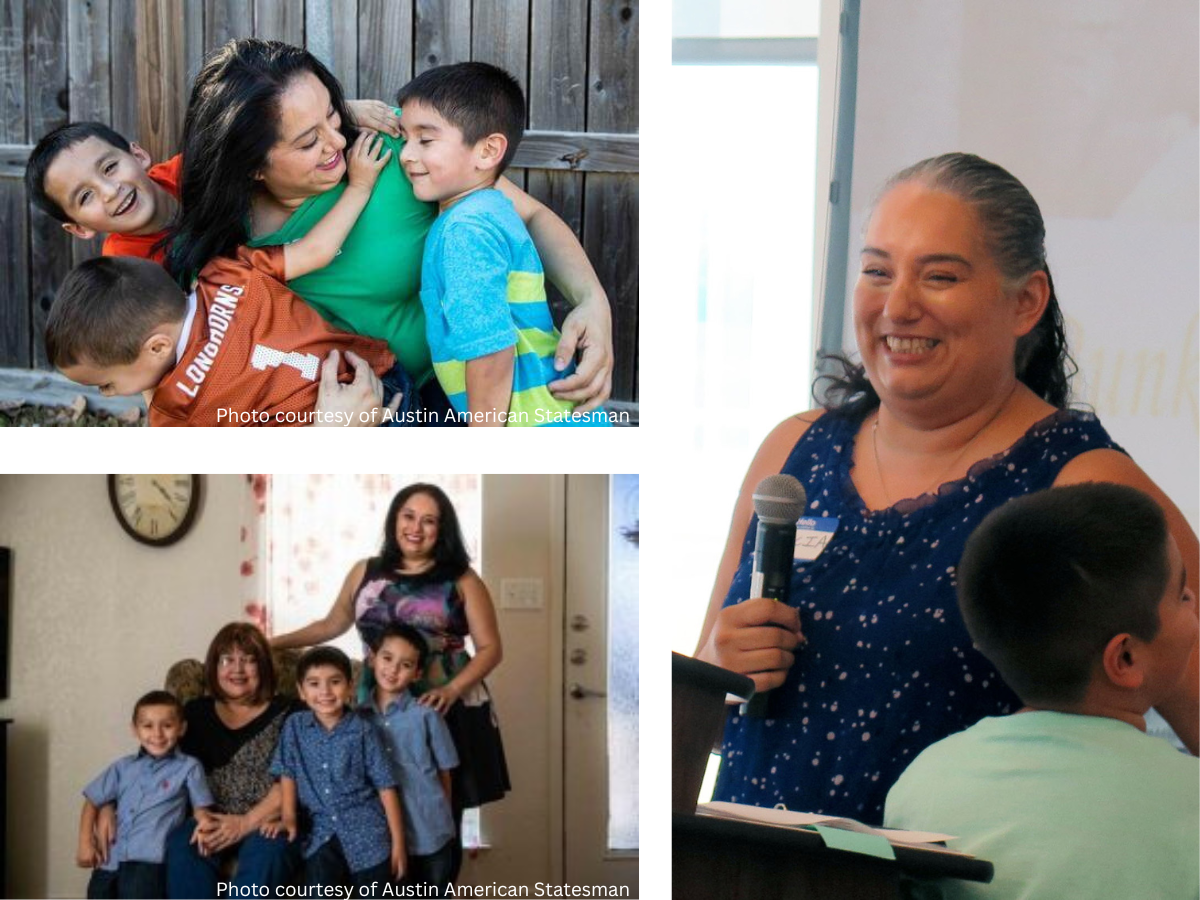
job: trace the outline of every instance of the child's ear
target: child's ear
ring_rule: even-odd
[[[135,142],[130,142],[130,153],[136,159],[143,170],[148,170],[152,165],[152,160],[148,152]]]
[[[506,152],[508,143],[507,138],[501,133],[493,133],[481,139],[476,145],[475,150],[477,167],[484,171],[489,171],[498,167]]]
[[[143,350],[155,359],[161,360],[174,355],[176,343],[171,336],[160,331],[155,331],[143,342]]]
[[[182,738],[186,734],[187,730],[187,719],[181,719],[179,725],[180,725],[179,732],[179,737]]]
[[[74,236],[83,240],[90,240],[97,235],[96,231],[73,222],[63,222],[62,227],[65,231]]]
[[[1128,633],[1123,633],[1113,637],[1105,647],[1102,658],[1102,667],[1105,675],[1111,684],[1118,689],[1133,691],[1139,690],[1143,685],[1146,675],[1142,655],[1143,644]]]

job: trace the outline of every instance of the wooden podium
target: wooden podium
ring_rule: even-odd
[[[987,861],[925,847],[894,845],[895,861],[829,848],[817,832],[694,814],[705,762],[724,722],[726,693],[747,699],[754,689],[749,679],[679,654],[673,654],[673,896],[693,900],[726,900],[731,897],[758,900],[900,900],[900,877],[937,878],[949,877],[986,883],[992,880],[993,866]]]

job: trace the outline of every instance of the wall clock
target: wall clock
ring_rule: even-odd
[[[123,529],[135,540],[153,546],[165,546],[175,543],[187,534],[194,522],[200,504],[200,475],[173,475],[109,474],[108,479],[109,496],[116,517]]]

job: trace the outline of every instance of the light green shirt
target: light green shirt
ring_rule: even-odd
[[[1200,761],[1126,723],[1102,717],[1035,711],[984,720],[927,748],[913,762],[888,793],[884,818],[886,827],[939,832],[959,836],[947,846],[993,862],[995,879],[987,885],[949,879],[916,888],[912,897],[951,900],[1118,900],[1195,900],[1200,894]]]
[[[433,375],[420,295],[420,273],[425,237],[438,212],[436,205],[417,200],[399,162],[403,141],[380,134],[393,154],[378,177],[372,195],[338,254],[329,265],[287,283],[331,324],[348,331],[384,340],[419,386]],[[250,240],[250,247],[288,244],[304,236],[333,207],[345,188],[344,181],[332,189],[304,201],[277,231]]]

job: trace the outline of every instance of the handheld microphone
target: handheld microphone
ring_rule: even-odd
[[[753,493],[753,504],[758,520],[749,598],[764,597],[787,604],[789,596],[798,519],[803,514],[807,501],[806,490],[797,479],[787,474],[776,474],[763,479]],[[756,718],[766,717],[769,698],[767,692],[758,692],[744,706],[744,715]]]

